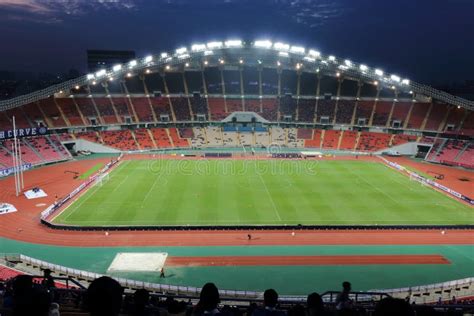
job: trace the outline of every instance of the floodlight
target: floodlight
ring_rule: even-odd
[[[283,43],[279,42],[278,42],[273,45],[273,46],[276,50],[283,51],[288,51],[290,49],[290,45],[288,44]]]
[[[345,65],[339,65],[339,67],[338,68],[343,70],[347,70],[349,67]]]
[[[80,86],[76,85],[75,88],[77,90],[81,89],[80,88]]]
[[[161,58],[167,58],[168,56],[169,55],[165,52],[161,53],[160,57],[161,55]]]
[[[360,70],[365,71],[369,70],[368,69],[368,67],[366,65],[362,64],[360,66]]]
[[[378,81],[374,81],[373,84],[377,86],[378,85]]]
[[[394,90],[397,88],[393,85],[391,88]]]
[[[95,85],[96,85],[96,81],[93,81],[92,84]]]
[[[315,62],[316,60],[317,59],[307,56],[306,56],[302,59],[309,62]]]
[[[398,82],[400,82],[401,78],[396,75],[391,75],[391,80]]]
[[[262,61],[261,60],[257,60],[258,64],[262,64]]]
[[[186,47],[183,47],[176,49],[176,53],[177,55],[181,55],[187,52],[187,48]]]
[[[195,44],[191,46],[191,50],[195,52],[204,51],[206,50],[206,45],[204,44]]]
[[[113,66],[113,71],[116,72],[121,70],[122,66],[123,65],[118,64]]]
[[[344,62],[345,62],[346,66],[351,67],[352,66],[352,62],[351,61],[346,59]]]
[[[279,61],[277,61],[277,66],[281,66],[281,62]]]
[[[204,64],[207,65],[208,65],[208,61],[204,61]]]
[[[135,60],[133,60],[129,62],[129,65],[131,68],[136,66],[137,65],[137,61]]]
[[[228,47],[241,47],[242,45],[242,41],[240,40],[229,40],[225,42],[225,46]]]
[[[413,94],[413,91],[408,92],[411,94]]]
[[[300,69],[301,68],[301,64],[299,63],[296,64],[296,69]]]
[[[338,71],[336,74],[336,77],[340,77],[340,73]]]
[[[95,78],[94,74],[88,74],[87,77],[88,80],[90,80]]]
[[[204,52],[204,56],[206,56],[213,55],[213,51],[212,50],[208,50]]]
[[[133,75],[131,73],[127,73],[127,77],[131,77]]]
[[[148,74],[152,71],[150,69],[146,69],[145,73],[146,72]]]
[[[109,77],[109,81],[113,81],[115,79],[113,77]]]
[[[268,49],[272,47],[273,43],[271,41],[267,40],[257,40],[256,42],[255,40],[254,46],[260,48],[266,48]]]
[[[104,76],[106,74],[106,70],[104,69],[97,71],[95,75],[95,76],[99,78],[100,77]]]
[[[165,69],[168,70],[170,69],[170,66],[168,65],[166,65]]]
[[[336,57],[332,55],[331,54],[328,58],[328,60],[332,61],[333,63],[336,59]]]
[[[211,42],[207,43],[207,48],[210,49],[218,49],[222,48],[223,44],[222,42]]]
[[[306,49],[303,47],[295,46],[291,46],[290,51],[291,52],[297,54],[305,54]]]
[[[407,85],[411,84],[410,83],[410,80],[406,79],[403,79],[402,82],[402,84]]]
[[[60,90],[59,93],[62,94],[63,92],[63,90]]]
[[[308,55],[312,56],[313,57],[318,57],[320,56],[320,52],[315,50],[311,50],[313,49],[309,50]]]
[[[219,59],[219,63],[222,64],[224,64],[224,60],[223,59]]]
[[[239,61],[240,64],[243,64],[244,62],[241,58]]]
[[[280,50],[279,55],[280,56],[285,57],[289,57],[289,54],[286,52],[281,52]]]
[[[189,63],[185,63],[185,67],[189,67]]]
[[[379,76],[383,76],[384,74],[384,72],[383,71],[379,69],[375,69],[375,74]]]
[[[190,57],[190,55],[186,53],[178,56],[176,57],[179,59],[185,59]]]
[[[149,55],[151,56],[144,57],[146,58],[144,59],[146,63],[150,63],[153,59],[153,56]]]

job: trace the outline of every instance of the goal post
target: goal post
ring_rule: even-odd
[[[101,174],[96,178],[95,183],[96,185],[101,186],[106,182],[108,181],[110,177],[108,172]]]

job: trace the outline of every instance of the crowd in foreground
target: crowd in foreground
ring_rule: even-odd
[[[101,277],[92,281],[86,291],[77,296],[74,305],[73,312],[60,305],[54,281],[50,274],[45,274],[43,281],[39,283],[34,281],[34,277],[27,275],[20,275],[10,280],[4,284],[0,283],[0,293],[2,298],[0,316],[69,316],[73,315],[108,316],[119,316],[123,315],[136,316],[253,316],[320,316],[339,315],[346,316],[364,315],[385,316],[454,315],[466,315],[463,311],[449,310],[438,314],[432,306],[417,306],[406,300],[387,297],[377,302],[369,309],[352,301],[350,297],[351,287],[350,282],[342,282],[343,290],[338,294],[334,304],[324,304],[321,296],[317,293],[311,293],[307,298],[306,304],[292,304],[283,306],[279,304],[278,293],[272,289],[264,291],[263,304],[251,303],[245,307],[222,305],[218,289],[213,283],[206,283],[202,288],[198,301],[195,305],[189,300],[176,300],[171,297],[163,299],[153,296],[145,289],[136,290],[132,295],[125,295],[124,290],[117,281],[107,276]]]

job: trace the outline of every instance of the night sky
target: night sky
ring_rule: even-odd
[[[73,67],[86,73],[86,49],[126,49],[135,50],[139,56],[169,50],[196,42],[234,38],[249,40],[268,38],[317,49],[326,54],[330,54],[360,62],[421,82],[433,84],[474,79],[474,0],[468,0],[252,0],[0,0],[0,70],[44,72],[63,72]]]

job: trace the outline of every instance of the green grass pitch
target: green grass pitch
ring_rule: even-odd
[[[324,225],[396,225],[413,224],[419,225],[442,224],[447,225],[474,224],[474,209],[418,183],[380,163],[356,161],[227,160],[128,160],[122,162],[102,184],[96,184],[53,220],[57,223],[88,226],[111,225],[263,225],[283,224]]]

